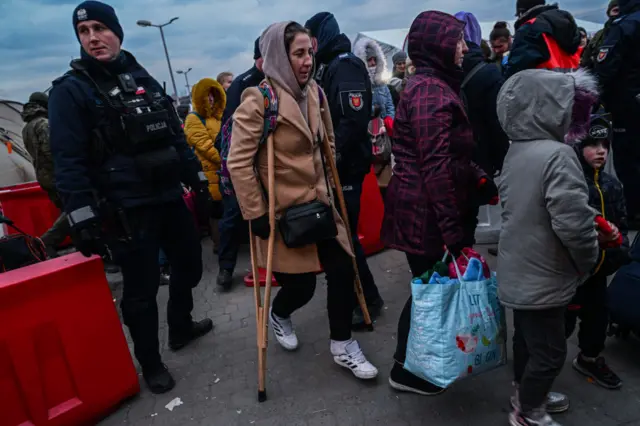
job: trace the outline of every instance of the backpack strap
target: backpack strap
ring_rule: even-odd
[[[482,69],[489,64],[485,62],[480,62],[466,75],[461,84],[461,90],[465,90],[464,89],[471,79]]]
[[[267,139],[269,135],[275,131],[277,123],[278,111],[278,99],[276,94],[272,87],[267,80],[265,80],[259,84],[258,88],[262,94],[264,99],[264,105],[265,109],[264,114],[264,123],[263,132],[260,144],[263,144]]]
[[[193,111],[189,113],[194,115],[200,120],[202,124],[206,127],[206,121],[200,114],[195,111]]]

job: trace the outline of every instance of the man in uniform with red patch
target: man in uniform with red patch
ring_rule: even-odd
[[[619,0],[620,17],[611,24],[609,31],[596,56],[595,72],[599,80],[602,91],[602,97],[606,110],[612,114],[613,122],[613,157],[616,173],[623,185],[630,229],[640,229],[640,123],[638,119],[640,115],[640,46],[640,0]]]
[[[368,132],[368,124],[371,119],[372,103],[372,88],[366,65],[351,52],[351,43],[345,34],[341,33],[334,15],[328,12],[317,13],[305,25],[310,32],[316,56],[317,73],[315,79],[325,92],[330,109],[334,130],[338,173],[343,189],[358,267],[366,300],[372,318],[378,317],[384,303],[375,284],[358,237],[357,229],[360,212],[360,201],[364,178],[371,168],[372,144]],[[364,318],[358,306],[354,313],[354,329],[360,329],[364,324]]]

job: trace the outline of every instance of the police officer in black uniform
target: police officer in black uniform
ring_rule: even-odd
[[[640,230],[640,63],[640,0],[619,0],[620,17],[611,24],[609,31],[596,56],[595,70],[602,88],[603,102],[607,111],[612,114],[614,131],[613,140],[613,154],[616,173],[623,184],[630,226]]]
[[[191,316],[193,305],[192,290],[200,281],[203,269],[200,242],[193,218],[182,198],[182,182],[196,189],[198,206],[206,206],[210,199],[199,163],[187,145],[171,99],[130,53],[121,49],[123,32],[113,8],[99,1],[85,1],[73,11],[73,25],[81,45],[81,59],[71,62],[72,70],[55,81],[49,100],[50,139],[56,174],[56,185],[69,218],[76,247],[83,255],[103,254],[108,246],[115,262],[120,265],[123,276],[122,316],[133,338],[135,354],[142,368],[143,376],[152,393],[165,393],[176,385],[159,354],[157,292],[159,284],[158,250],[164,250],[172,266],[167,313],[169,329],[169,345],[172,350],[179,350],[191,341],[209,332],[213,327],[210,319],[194,322]]]
[[[371,82],[365,64],[351,52],[351,43],[345,34],[341,33],[334,15],[328,12],[320,12],[306,22],[305,27],[310,31],[316,55],[316,80],[326,94],[334,126],[337,167],[344,194],[357,262],[366,301],[372,318],[379,315],[384,304],[367,263],[365,255],[359,240],[357,231],[363,182],[366,175],[371,170],[372,146],[368,130],[368,125],[372,117],[372,91]],[[355,329],[361,328],[365,322],[359,306],[354,313],[353,324]]]
[[[220,240],[218,257],[219,261],[219,273],[217,279],[217,285],[228,291],[232,285],[233,275],[236,265],[240,244],[247,232],[247,228],[231,184],[223,178],[221,182],[221,188],[224,211],[223,216],[219,223]],[[263,59],[259,47],[259,36],[254,42],[254,66],[234,79],[227,91],[227,101],[222,120],[223,127],[230,120],[241,102],[241,96],[245,89],[257,86],[265,78],[262,68]],[[215,139],[219,151],[221,152],[222,130]]]

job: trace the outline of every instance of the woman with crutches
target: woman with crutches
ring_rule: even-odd
[[[329,108],[323,92],[312,79],[313,65],[313,51],[310,38],[305,28],[294,22],[272,24],[262,35],[260,45],[264,60],[263,68],[266,78],[261,87],[248,89],[243,93],[242,102],[234,116],[232,135],[227,164],[243,216],[249,222],[256,248],[258,266],[266,267],[269,254],[268,239],[272,237],[274,250],[271,254],[274,276],[281,287],[268,314],[269,321],[278,342],[284,349],[294,351],[299,345],[290,315],[310,301],[315,291],[317,270],[325,270],[328,286],[328,313],[330,326],[331,352],[337,365],[350,369],[357,378],[374,379],[379,371],[364,357],[358,343],[351,339],[351,315],[355,304],[353,256],[345,223],[337,211],[341,205],[331,189],[333,158],[324,156],[324,152],[335,155],[334,137]],[[279,224],[270,223],[268,211],[271,198]],[[265,123],[272,125],[272,131],[267,133]],[[271,183],[268,178],[270,171],[275,178]]]

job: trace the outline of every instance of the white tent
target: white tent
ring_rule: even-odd
[[[22,109],[22,103],[10,101],[0,99],[0,187],[8,186],[35,180],[35,172],[30,160],[30,157],[25,148],[22,139],[22,129],[24,125],[21,115]]]
[[[372,39],[378,42],[387,56],[387,63],[391,64],[391,57],[398,51],[403,49],[404,43],[408,32],[408,28],[394,29],[375,31],[359,32],[354,42],[364,37]],[[580,27],[582,27],[591,35],[603,28],[603,24],[599,24],[593,22],[576,19],[576,24]],[[491,22],[480,22],[483,38],[487,40],[495,24],[495,20]],[[515,20],[507,21],[513,34]]]

